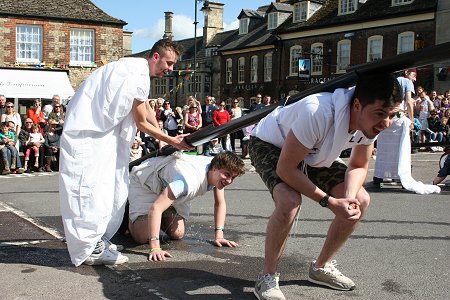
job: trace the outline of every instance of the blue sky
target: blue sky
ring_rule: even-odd
[[[97,6],[110,15],[116,18],[121,19],[128,23],[123,29],[133,32],[133,40],[132,45],[133,53],[135,53],[149,49],[153,43],[162,37],[164,33],[164,12],[171,11],[174,13],[173,20],[173,29],[175,40],[179,40],[187,38],[194,37],[194,30],[195,0],[130,0],[126,1],[116,0],[90,0]],[[226,0],[211,2],[219,2],[224,4],[224,30],[229,30],[238,28],[237,17],[242,9],[251,9],[255,10],[260,6],[270,4],[271,0],[250,0],[246,1]],[[197,28],[197,36],[202,36],[203,17],[203,13],[198,11],[197,21],[199,22]],[[196,1],[199,11],[203,4],[203,1]]]

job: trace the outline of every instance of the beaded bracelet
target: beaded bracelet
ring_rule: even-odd
[[[215,231],[224,231],[224,227],[217,227],[216,226]]]

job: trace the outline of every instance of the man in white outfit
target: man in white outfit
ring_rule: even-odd
[[[121,224],[128,192],[128,178],[129,150],[136,134],[136,127],[141,131],[181,149],[191,148],[184,140],[184,136],[170,137],[164,134],[159,130],[155,116],[147,113],[145,102],[148,98],[150,87],[150,76],[163,77],[167,72],[171,71],[181,53],[179,46],[169,40],[159,40],[152,48],[148,58],[123,58],[97,69],[79,88],[71,100],[67,108],[64,131],[60,141],[61,152],[60,163],[60,181],[59,186],[61,209],[68,250],[73,263],[77,266],[83,263],[90,265],[109,264],[119,264],[127,262],[128,258],[120,253],[117,246],[110,243],[109,239],[114,235]]]
[[[251,162],[271,193],[275,205],[275,209],[269,220],[266,233],[264,266],[256,281],[254,293],[258,299],[286,299],[279,287],[279,277],[277,266],[287,242],[287,237],[302,202],[302,196],[306,196],[332,212],[335,216],[331,224],[321,251],[310,264],[308,280],[314,283],[327,286],[339,290],[351,290],[355,288],[354,282],[339,272],[333,259],[349,237],[368,208],[370,196],[362,186],[366,176],[376,136],[390,125],[399,108],[401,100],[399,85],[395,78],[388,74],[361,75],[353,89],[337,89],[332,93],[322,93],[309,96],[291,105],[278,108],[260,121],[254,130],[249,145]],[[348,148],[353,148],[347,167],[339,157],[341,151]]]

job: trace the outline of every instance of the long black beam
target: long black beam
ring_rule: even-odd
[[[372,62],[355,66],[347,71],[347,73],[336,78],[319,85],[315,86],[290,97],[287,102],[280,102],[274,103],[260,110],[256,111],[217,127],[209,126],[191,134],[186,137],[184,141],[193,146],[198,146],[210,140],[230,133],[256,123],[271,112],[277,107],[281,105],[289,105],[298,101],[309,95],[322,92],[331,92],[338,88],[348,87],[355,84],[356,80],[360,75],[377,72],[379,73],[384,72],[389,73],[413,67],[419,67],[450,59],[450,42],[446,42],[438,45],[432,46],[418,50],[397,55]],[[154,151],[130,163],[130,169],[148,158],[165,154]],[[175,151],[175,149],[167,149],[168,153]]]

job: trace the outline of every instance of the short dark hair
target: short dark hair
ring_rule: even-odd
[[[373,104],[376,100],[380,100],[384,101],[383,107],[392,107],[401,103],[403,97],[401,89],[397,79],[391,73],[374,73],[370,74],[360,75],[357,80],[352,102],[353,103],[354,99],[358,98],[363,107],[370,104]]]
[[[180,57],[183,51],[183,47],[179,44],[175,42],[170,39],[159,39],[153,46],[150,51],[149,56],[150,57],[155,53],[157,53],[162,56],[164,54],[165,50],[173,50],[178,57]]]
[[[242,176],[245,172],[245,164],[241,158],[240,158],[234,153],[230,151],[224,151],[214,156],[214,157],[211,162],[208,170],[213,170],[214,168],[219,169],[225,169],[233,173],[237,174],[237,176]]]

